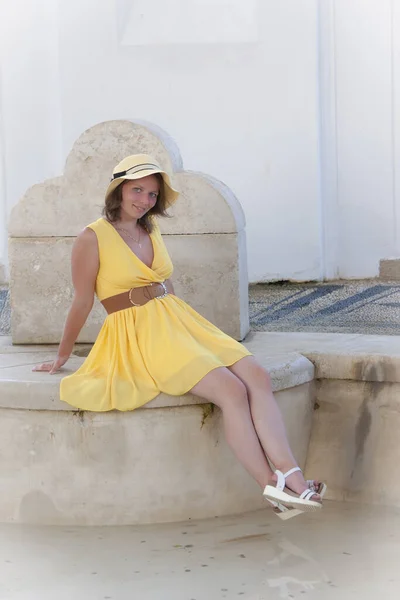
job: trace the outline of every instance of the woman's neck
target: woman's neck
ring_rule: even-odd
[[[134,231],[139,226],[138,221],[137,219],[128,217],[129,216],[120,215],[120,216],[114,224],[121,227]]]

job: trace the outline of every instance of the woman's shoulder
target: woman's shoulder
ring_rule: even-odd
[[[107,223],[105,219],[102,217],[87,225],[85,229],[89,229],[94,231],[97,232],[103,230],[106,226],[107,228]]]
[[[159,224],[157,219],[153,217],[151,220],[151,225],[152,229],[151,231],[152,235],[161,235]]]

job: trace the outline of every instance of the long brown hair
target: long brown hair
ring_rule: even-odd
[[[142,217],[138,220],[138,224],[142,227],[149,233],[151,233],[153,229],[153,217],[156,216],[168,217],[169,216],[166,211],[168,206],[167,205],[164,187],[164,181],[160,173],[155,173],[154,175],[157,179],[160,185],[160,189],[156,204]],[[122,189],[124,184],[128,182],[133,182],[130,180],[124,180],[121,184],[116,187],[107,198],[102,213],[108,221],[113,222],[117,221],[120,217],[122,198]]]

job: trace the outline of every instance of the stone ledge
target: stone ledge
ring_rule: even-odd
[[[0,355],[7,354],[21,354],[42,353],[54,355],[59,344],[25,344],[21,345],[17,344],[13,344],[11,336],[0,336]],[[80,344],[75,347],[81,351],[90,350],[93,344]]]
[[[400,383],[400,338],[396,336],[387,336],[352,334],[318,333],[267,333],[261,332],[256,334],[250,334],[249,341],[255,353],[261,348],[272,348],[276,355],[294,352],[304,355],[315,365],[315,378],[320,379],[333,379]]]
[[[387,336],[352,334],[314,333],[284,333],[252,332],[243,343],[271,373],[275,391],[295,386],[312,380],[313,376],[318,379],[339,379],[344,380],[400,382],[400,338],[396,336]],[[4,386],[6,374],[11,382],[21,380],[17,373],[18,365],[23,370],[25,365],[51,359],[57,346],[13,346],[10,337],[0,337],[0,385]],[[25,370],[26,380],[33,388],[37,385],[52,386],[56,390],[61,375],[55,375],[51,382],[45,381],[45,375],[40,374],[41,380],[34,379],[26,366]],[[67,364],[68,368],[62,375],[79,367],[83,359],[74,358]],[[80,351],[91,348],[83,345],[78,347]],[[19,355],[18,359],[11,359],[10,355]],[[178,399],[174,405],[182,405]],[[161,398],[148,405],[158,402]]]
[[[62,372],[51,376],[46,373],[38,373],[32,372],[33,365],[54,359],[55,353],[55,348],[50,346],[40,350],[38,346],[33,347],[19,346],[10,347],[4,344],[0,351],[0,407],[16,409],[43,410],[76,411],[75,408],[59,400],[59,383],[62,378],[78,369],[85,359],[76,357],[70,359]],[[275,392],[294,387],[314,380],[314,367],[308,359],[296,353],[289,353],[272,356],[264,346],[257,344],[256,358],[270,373]],[[157,398],[145,405],[145,409],[204,404],[201,399],[190,395],[176,397],[164,394],[160,394]],[[255,352],[254,341],[250,341],[244,345],[252,352]]]
[[[386,281],[400,281],[400,258],[389,258],[380,260],[379,269],[379,278]]]

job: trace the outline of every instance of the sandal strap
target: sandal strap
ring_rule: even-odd
[[[309,490],[305,490],[300,496],[300,498],[306,500],[310,500],[312,497],[313,496],[317,493],[312,490],[308,489]]]
[[[277,483],[276,488],[280,490],[284,490],[286,483],[286,478],[298,471],[302,472],[301,471],[300,467],[295,467],[285,473],[280,472],[282,471],[276,470],[275,473],[277,476]]]
[[[284,475],[285,479],[289,476],[296,472],[300,471],[301,473],[301,468],[297,466],[287,471]]]
[[[320,485],[316,486],[314,482],[314,480],[306,480],[307,486],[308,484],[309,489],[315,491],[315,493],[318,493],[318,488],[319,490]]]

